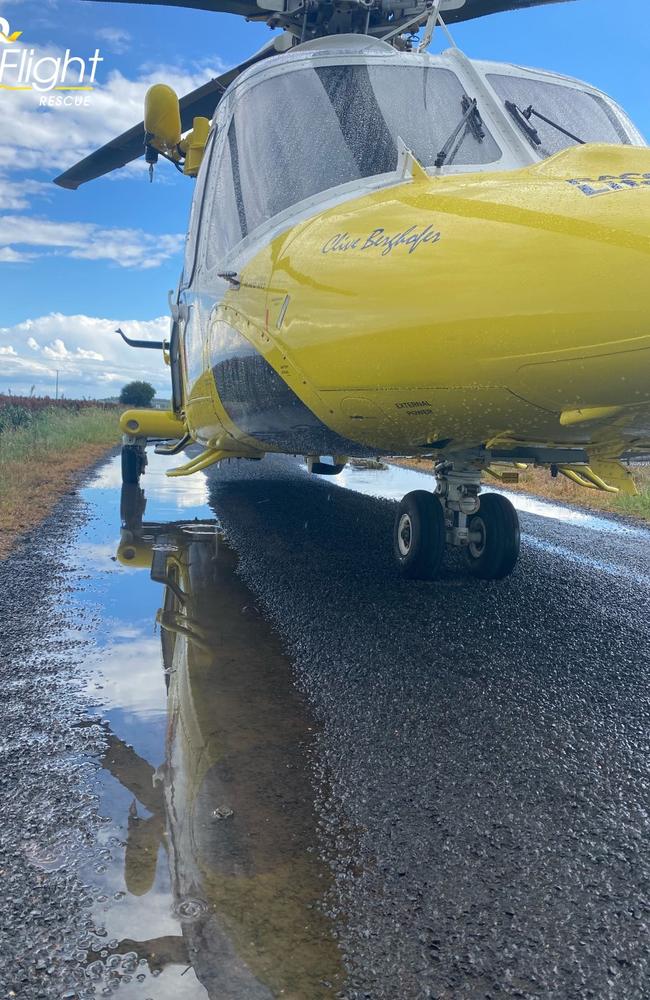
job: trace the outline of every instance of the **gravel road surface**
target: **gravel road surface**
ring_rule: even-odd
[[[305,711],[291,708],[314,738],[293,748],[311,772],[315,814],[313,851],[325,859],[328,872],[318,909],[326,913],[347,973],[343,992],[323,979],[324,995],[373,1000],[544,998],[551,1000],[635,1000],[650,997],[649,692],[650,530],[630,524],[516,496],[521,511],[522,557],[513,577],[496,584],[474,580],[454,555],[437,583],[403,582],[394,573],[390,544],[395,497],[432,483],[416,472],[347,470],[338,480],[309,477],[299,463],[281,458],[226,466],[188,486],[162,479],[163,463],[156,459],[142,482],[148,495],[147,517],[160,522],[216,517],[239,561],[238,573],[251,597],[240,600],[261,609],[286,652]],[[162,816],[150,818],[167,853],[158,854],[150,891],[128,880],[135,783],[104,761],[107,745],[129,753],[160,781],[168,719],[154,616],[162,602],[161,585],[114,562],[119,530],[119,476],[112,460],[78,497],[69,497],[18,554],[0,565],[2,640],[0,867],[3,873],[1,996],[83,998],[111,989],[118,998],[245,1000],[247,993],[218,994],[189,969],[187,939],[169,871],[172,857]],[[155,967],[153,940],[167,942],[168,959]],[[286,988],[290,1000],[314,1000],[315,995]]]
[[[457,561],[436,584],[396,580],[389,545],[394,504],[301,476],[288,462],[276,460],[271,481],[268,468],[223,470],[213,481],[212,499],[240,556],[242,573],[287,641],[301,683],[324,726],[316,757],[333,790],[322,811],[337,877],[334,906],[345,922],[343,941],[355,997],[387,998],[626,998],[650,996],[650,903],[649,798],[650,531],[559,509],[565,520],[522,512],[522,558],[513,577],[499,584],[474,581]],[[349,472],[349,486],[382,490],[381,473]],[[405,490],[426,487],[427,477],[399,472]],[[337,850],[342,815],[350,850]]]

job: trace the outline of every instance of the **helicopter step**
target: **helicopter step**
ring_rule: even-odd
[[[393,541],[394,556],[401,573],[406,579],[435,580],[440,573],[446,545],[461,547],[464,551],[469,570],[477,578],[489,580],[502,579],[511,574],[517,562],[520,546],[520,530],[517,512],[511,502],[501,494],[489,493],[480,496],[480,473],[475,470],[454,470],[450,462],[438,463],[435,470],[437,482],[435,493],[419,490],[408,493],[399,504],[394,524]]]
[[[157,442],[156,449],[165,454],[174,455],[184,449],[191,441],[191,437],[184,422],[178,418],[174,412],[145,409],[128,409],[120,416],[120,426],[123,433],[121,458],[122,480],[124,484],[137,484],[147,465],[146,448],[147,442]]]

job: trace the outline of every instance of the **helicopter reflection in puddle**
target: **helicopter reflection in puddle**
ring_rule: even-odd
[[[236,556],[221,538],[215,521],[144,523],[145,497],[138,486],[126,485],[122,494],[122,532],[117,558],[124,566],[151,567],[151,578],[164,586],[164,603],[158,614],[167,697],[166,761],[156,769],[110,731],[103,766],[135,796],[129,812],[125,865],[126,889],[138,896],[152,889],[160,847],[168,853],[175,913],[183,935],[146,941],[122,940],[119,952],[134,950],[154,967],[175,963],[191,965],[209,997],[254,1000],[281,996],[295,1000],[334,996],[342,982],[341,960],[331,926],[319,904],[328,888],[328,872],[314,849],[317,837],[314,796],[305,750],[311,735],[310,718],[292,683],[290,671],[277,637],[252,605],[251,595],[236,574]],[[151,816],[140,818],[136,799]]]

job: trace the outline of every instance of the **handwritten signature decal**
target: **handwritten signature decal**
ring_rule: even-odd
[[[589,197],[593,197],[618,191],[646,186],[650,186],[650,173],[629,172],[618,175],[602,175],[597,178],[586,177],[568,180],[567,183],[578,188],[582,193]]]
[[[402,245],[407,247],[409,254],[413,253],[417,248],[425,244],[433,245],[441,240],[441,233],[430,225],[421,230],[414,225],[403,231],[390,235],[382,228],[377,228],[365,237],[352,237],[346,232],[334,234],[320,249],[323,254],[337,252],[341,253],[353,250],[365,251],[370,250],[379,250],[381,256],[386,256]]]

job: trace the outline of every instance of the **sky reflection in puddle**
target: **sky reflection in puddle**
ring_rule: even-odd
[[[95,647],[89,658],[88,696],[108,742],[98,780],[102,815],[101,858],[81,873],[93,887],[95,932],[89,936],[89,986],[118,992],[122,998],[253,1000],[278,996],[316,1000],[334,995],[340,983],[340,958],[321,904],[329,879],[316,851],[317,833],[306,747],[313,737],[313,724],[296,690],[279,642],[260,615],[249,614],[255,601],[235,574],[236,558],[219,537],[212,512],[207,506],[208,486],[203,474],[181,483],[163,477],[169,461],[151,455],[146,477],[147,507],[143,523],[139,488],[127,489],[122,498],[123,529],[118,553],[119,499],[119,458],[102,468],[83,492],[91,515],[70,562],[88,574],[81,595]]]

